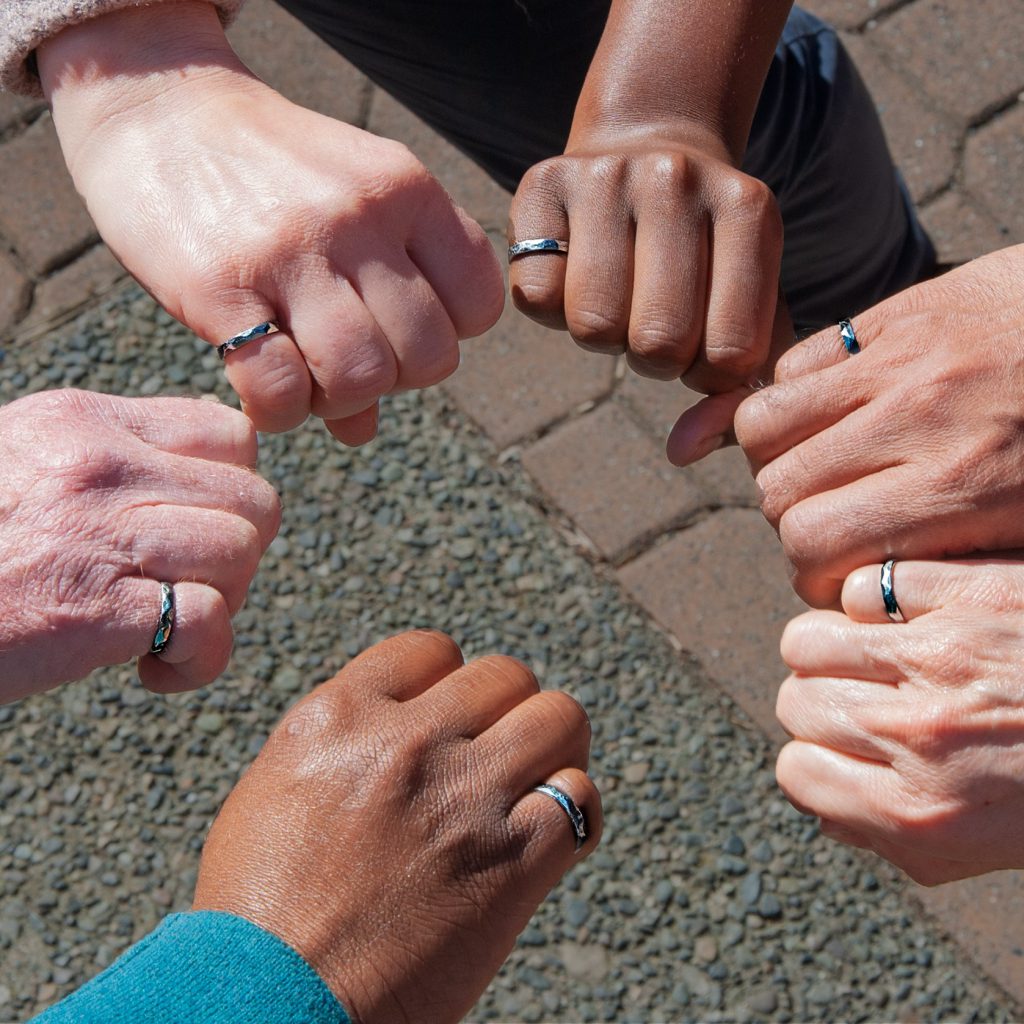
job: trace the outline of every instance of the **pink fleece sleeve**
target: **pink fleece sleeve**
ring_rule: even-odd
[[[42,94],[40,83],[30,64],[30,59],[38,45],[66,27],[118,9],[136,6],[148,6],[153,0],[0,0],[0,87],[13,92],[38,96]],[[208,0],[218,8],[222,21],[226,24],[232,20],[245,0]]]

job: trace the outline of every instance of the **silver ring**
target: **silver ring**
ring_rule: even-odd
[[[173,586],[163,581],[160,585],[161,589],[161,604],[158,625],[153,638],[149,654],[160,654],[166,649],[170,641],[174,623],[175,613],[175,598]]]
[[[576,804],[566,793],[551,784],[543,784],[534,788],[534,791],[544,794],[555,800],[564,811],[568,817],[575,836],[575,850],[578,851],[583,846],[587,836],[585,817],[580,809]]]
[[[236,350],[256,339],[278,332],[279,328],[275,323],[268,321],[259,324],[247,330],[233,336],[217,346],[217,353],[221,360],[224,360],[227,354]]]
[[[882,597],[886,613],[890,620],[897,623],[904,623],[906,620],[896,598],[893,585],[893,571],[897,560],[889,559],[882,565],[880,582]]]
[[[536,253],[555,252],[568,253],[568,241],[552,238],[535,238],[516,242],[509,246],[508,253],[509,262],[519,256]]]
[[[862,351],[857,338],[855,330],[850,320],[842,320],[839,324],[840,337],[848,354],[855,355]]]

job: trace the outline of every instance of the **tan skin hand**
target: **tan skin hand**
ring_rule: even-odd
[[[736,432],[756,474],[766,516],[777,529],[794,569],[797,592],[813,606],[835,606],[845,576],[857,567],[889,558],[935,558],[1024,547],[1020,510],[1024,489],[1024,418],[1020,397],[1024,389],[1024,245],[986,256],[944,276],[908,290],[853,319],[862,351],[853,358],[845,353],[835,329],[821,332],[784,355],[777,366],[776,384],[746,399],[736,414]]]
[[[257,435],[250,421],[238,411],[210,402],[179,398],[128,399],[73,390],[40,393],[11,403],[0,409],[0,456],[4,465],[0,503],[0,704],[84,676],[94,669],[139,658],[139,674],[145,686],[161,692],[193,689],[211,682],[225,669],[232,647],[231,616],[241,607],[260,558],[277,532],[281,511],[275,490],[254,472]],[[161,655],[148,654],[160,616],[160,581],[174,585],[177,614],[169,645]]]
[[[878,565],[858,569],[846,582],[843,593],[844,612],[811,612],[790,623],[782,642],[783,656],[793,671],[778,695],[778,718],[794,739],[781,752],[776,770],[780,786],[799,808],[822,817],[822,830],[837,840],[876,851],[922,884],[931,885],[1024,865],[1024,695],[1020,683],[1024,644],[1024,563],[987,560],[975,562],[898,562],[893,576],[906,623],[889,623],[881,604]]]
[[[568,868],[596,846],[601,830],[600,798],[586,774],[590,732],[583,709],[564,694],[540,691],[532,673],[511,658],[487,657],[464,665],[457,645],[441,634],[415,631],[377,644],[291,709],[224,805],[204,849],[193,908],[237,913],[283,938],[315,968],[353,1017],[364,1024],[426,1020],[443,1024],[461,1019],[491,979],[540,901]],[[553,800],[531,790],[547,779],[570,795],[586,815],[589,834],[585,847],[577,853],[566,815]]]
[[[252,75],[228,47],[215,10],[205,2],[185,1],[120,10],[66,30],[40,48],[39,65],[69,169],[105,241],[140,282],[175,316],[213,344],[267,320],[282,330],[228,355],[225,371],[259,430],[280,431],[299,425],[312,411],[340,440],[359,444],[375,434],[377,401],[390,392],[432,385],[450,374],[459,362],[459,340],[485,332],[502,311],[503,287],[497,260],[484,234],[405,147],[291,104]]]

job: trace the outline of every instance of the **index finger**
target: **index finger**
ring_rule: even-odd
[[[220,402],[180,397],[151,397],[143,398],[118,399],[110,406],[119,423],[146,444],[170,453],[255,468],[258,447],[256,430],[251,420],[244,414]]]

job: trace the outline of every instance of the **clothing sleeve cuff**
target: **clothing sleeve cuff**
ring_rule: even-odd
[[[31,1024],[198,1024],[352,1024],[348,1014],[312,967],[292,948],[272,934],[242,918],[221,912],[200,911],[170,915],[150,934],[124,953],[115,963],[72,994],[32,1020]]]
[[[34,68],[34,52],[40,44],[63,29],[101,15],[129,7],[145,6],[152,0],[1,0],[0,5],[0,88],[30,96],[42,96],[41,84]],[[234,19],[245,0],[208,0],[217,7],[222,21],[226,26]]]

